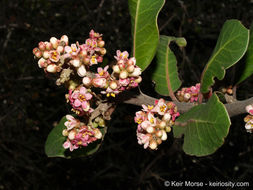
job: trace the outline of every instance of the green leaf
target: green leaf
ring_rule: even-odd
[[[181,82],[178,76],[177,67],[177,61],[175,56],[169,46],[172,41],[174,41],[180,45],[186,46],[186,40],[183,38],[179,38],[164,36],[160,36],[160,40],[157,51],[156,56],[157,60],[152,71],[152,78],[155,82],[156,84],[155,89],[159,94],[164,95],[170,95],[170,90],[172,90],[172,93],[178,89],[181,85]]]
[[[248,49],[246,53],[246,62],[244,70],[237,84],[241,83],[243,81],[248,78],[248,77],[252,75],[253,71],[253,24],[252,22],[250,29],[250,36]]]
[[[242,25],[238,20],[227,20],[223,26],[220,34],[215,48],[212,55],[207,64],[202,74],[201,81],[201,93],[205,93],[209,91],[209,87],[214,84],[214,77],[216,77],[220,80],[224,79],[225,73],[225,69],[229,68],[240,60],[245,53],[247,49],[249,38],[249,30]]]
[[[48,136],[48,137],[45,144],[45,153],[46,153],[48,157],[58,157],[69,158],[82,157],[90,155],[96,152],[99,148],[101,144],[101,140],[98,140],[90,144],[86,147],[83,147],[73,151],[74,152],[70,152],[70,151],[63,148],[63,144],[66,140],[66,136],[65,138],[62,134],[62,131],[66,128],[64,124],[67,120],[65,116],[61,119],[61,120],[59,124],[55,127],[52,130]],[[106,132],[106,128],[102,128],[101,130],[100,128],[104,138],[104,136]]]
[[[157,18],[160,11],[166,0],[128,0],[132,26],[133,48],[132,50],[134,58],[136,58],[137,64],[142,70],[145,70],[151,62],[155,54],[159,39],[159,32],[157,22]]]
[[[224,140],[228,133],[230,124],[231,124],[230,119],[225,107],[219,100],[216,94],[213,94],[212,96],[206,104],[197,105],[187,112],[178,118],[174,127],[173,128],[173,133],[175,137],[180,138],[184,133],[184,140],[183,149],[188,155],[203,156],[208,155],[213,153],[223,144]]]

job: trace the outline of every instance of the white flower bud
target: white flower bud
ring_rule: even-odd
[[[98,45],[97,43],[98,47],[102,48],[103,46],[104,48],[105,42],[103,40],[98,41]]]
[[[47,66],[47,69],[46,67],[47,72],[52,73],[56,73],[57,71],[57,66],[55,64],[51,64]]]
[[[163,129],[166,127],[166,122],[165,121],[161,121],[159,125],[160,128]]]
[[[107,54],[106,53],[106,49],[105,48],[101,48],[100,53],[103,55]]]
[[[51,43],[54,49],[56,49],[58,46],[58,42],[57,38],[53,37],[50,38],[50,43]]]
[[[151,126],[150,126],[145,130],[149,133],[153,133],[154,132],[154,128]]]
[[[77,73],[80,77],[84,77],[86,74],[86,70],[84,65],[82,65],[78,68]]]
[[[85,86],[88,87],[90,86],[92,81],[90,77],[84,77],[82,81]]]
[[[171,119],[171,115],[169,113],[165,113],[163,117],[164,122],[165,121],[169,121]]]
[[[159,130],[157,131],[156,132],[156,136],[158,137],[162,137],[163,133],[162,131],[164,130]]]
[[[43,53],[43,57],[46,59],[48,59],[50,55],[49,51],[44,51]]]
[[[151,140],[149,146],[149,148],[153,150],[157,148],[157,142],[153,140]]]
[[[113,71],[116,73],[120,73],[120,69],[118,65],[114,65],[113,67]]]
[[[141,83],[142,79],[142,77],[140,76],[136,79],[135,80],[136,83]]]
[[[95,132],[94,136],[98,139],[101,139],[102,138],[102,134],[98,128],[97,130],[93,131]]]
[[[115,81],[111,81],[109,84],[109,87],[113,90],[115,90],[118,86],[116,82]]]
[[[246,105],[246,110],[249,114],[251,109],[252,110],[253,110],[253,106],[252,105],[248,105],[247,107]]]
[[[184,100],[187,101],[191,98],[191,95],[189,93],[185,93],[184,96]]]
[[[65,128],[62,132],[63,137],[64,136],[68,136],[68,130],[66,129]]]
[[[69,132],[68,137],[71,141],[72,140],[75,138],[76,132],[73,130]]]
[[[46,50],[52,50],[53,48],[52,44],[49,42],[45,42]]]
[[[130,73],[132,73],[135,69],[134,65],[130,65],[127,67],[127,71]]]
[[[128,72],[124,70],[122,72],[121,70],[119,77],[122,79],[126,79],[128,76]]]
[[[58,46],[56,50],[57,52],[62,53],[64,52],[64,47],[62,46]]]
[[[130,74],[130,76],[136,77],[140,75],[141,75],[141,68],[137,67],[136,67],[133,72],[133,73]]]
[[[163,141],[167,140],[167,133],[163,130],[162,129],[162,133],[161,140]]]
[[[41,68],[45,67],[46,61],[44,58],[40,58],[38,62],[39,69],[40,68]]]
[[[75,67],[80,67],[81,64],[79,59],[73,59],[75,60],[71,60],[71,64]]]
[[[68,36],[67,35],[63,35],[60,40],[61,41],[65,42],[65,45],[68,45]]]

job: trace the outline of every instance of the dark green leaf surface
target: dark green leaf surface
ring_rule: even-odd
[[[224,143],[224,139],[227,135],[229,131],[229,127],[231,123],[229,116],[226,110],[224,105],[220,102],[216,94],[213,94],[209,101],[205,104],[198,105],[194,107],[189,111],[178,118],[174,127],[173,128],[173,132],[174,136],[178,138],[184,135],[184,140],[183,149],[188,155],[203,156],[208,155],[213,153]]]
[[[160,94],[165,96],[170,95],[169,91],[171,88],[172,92],[176,91],[181,85],[181,82],[178,76],[177,62],[176,58],[174,54],[171,50],[169,46],[172,40],[173,41],[178,42],[179,45],[185,46],[186,42],[184,38],[179,38],[164,36],[160,36],[160,40],[157,51],[156,56],[157,60],[153,70],[152,71],[152,78],[155,82],[156,83],[155,90]]]
[[[201,93],[205,93],[209,91],[209,87],[214,84],[214,77],[216,77],[220,80],[224,79],[225,74],[225,70],[233,65],[238,62],[245,53],[247,49],[249,38],[249,30],[242,25],[238,20],[227,20],[223,26],[220,34],[215,48],[212,55],[207,64],[202,74],[201,81]]]
[[[143,70],[145,70],[151,62],[155,54],[159,39],[159,32],[157,22],[157,18],[160,11],[166,0],[128,0],[131,19],[132,29],[133,47],[132,51],[133,55],[136,59],[136,64]]]
[[[250,33],[250,38],[247,52],[246,53],[246,62],[244,70],[237,84],[241,83],[243,81],[252,75],[253,71],[253,23],[251,24]]]
[[[82,147],[72,152],[63,148],[63,144],[66,140],[66,136],[65,138],[62,134],[63,129],[65,129],[66,128],[64,124],[67,120],[65,116],[61,119],[61,120],[59,124],[55,127],[52,130],[48,136],[45,146],[45,153],[46,153],[48,157],[58,157],[69,158],[82,157],[90,155],[96,152],[99,148],[101,144],[101,140],[98,140],[90,144],[86,147]],[[106,127],[101,129],[100,129],[104,138],[104,136],[106,132]]]

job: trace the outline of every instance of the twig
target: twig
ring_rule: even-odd
[[[121,98],[123,103],[131,104],[140,106],[143,104],[147,105],[148,104],[153,104],[155,101],[157,99],[146,95],[145,96],[141,94],[133,95],[133,92],[129,92],[129,94],[125,94],[120,97]],[[225,104],[225,106],[230,117],[231,117],[245,113],[246,113],[245,107],[248,105],[253,103],[253,97],[250,98],[242,101],[238,101],[231,103],[229,103]],[[189,111],[195,105],[194,103],[190,103],[174,102],[174,105],[175,103],[177,107],[179,112],[182,113]]]

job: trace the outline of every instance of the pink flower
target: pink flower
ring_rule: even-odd
[[[246,110],[249,114],[253,115],[253,105],[248,105],[247,107],[246,105]]]
[[[119,84],[120,86],[124,86],[125,87],[129,85],[130,81],[130,79],[128,78],[124,79],[119,79]]]
[[[144,149],[145,149],[149,146],[150,136],[148,134],[144,134],[137,131],[137,136],[138,144],[142,145],[143,143],[144,145]]]
[[[49,54],[49,59],[53,62],[58,62],[60,58],[60,55],[57,51],[53,50],[49,52],[50,56]]]
[[[65,49],[66,54],[63,56],[66,58],[70,57],[74,57],[77,56],[80,50],[79,46],[78,48],[76,44],[71,44],[71,46],[65,46],[64,51]]]
[[[67,128],[68,131],[76,127],[80,124],[80,121],[76,119],[72,116],[70,115],[66,115],[66,117],[68,121],[67,120],[64,124]]]
[[[120,93],[121,92],[117,89],[114,89],[114,90],[109,87],[107,87],[106,91],[101,91],[102,94],[106,94],[107,97],[111,97],[109,96],[114,97],[116,96],[116,95]]]
[[[155,107],[153,105],[149,105],[147,106],[143,104],[142,107],[144,108],[142,110],[146,112],[156,112]]]
[[[69,99],[70,103],[75,111],[79,112],[78,116],[79,115],[83,115],[86,112],[90,112],[94,111],[90,108],[90,104],[89,101],[92,97],[92,94],[89,93],[85,87],[82,87],[78,88],[72,92],[72,90],[69,91]]]
[[[107,85],[107,80],[104,78],[99,78],[101,77],[92,79],[92,83],[94,87],[101,88],[105,88]]]
[[[155,108],[155,109],[159,115],[163,115],[167,112],[168,108],[168,106],[166,104],[164,99],[159,99],[159,100],[156,105]]]
[[[67,141],[64,142],[63,146],[65,149],[69,149],[71,152],[76,149],[78,149],[78,146],[77,145],[73,145],[68,138]]]
[[[126,61],[127,60],[129,55],[127,51],[122,52],[119,50],[116,51],[116,56],[113,57],[118,61],[121,60],[125,60]]]
[[[96,77],[101,78],[106,78],[110,77],[110,75],[107,70],[108,70],[109,66],[107,65],[108,66],[104,67],[104,70],[102,67],[98,67],[97,70],[98,73],[94,75],[96,75]]]
[[[136,117],[135,115],[134,120],[137,124],[141,124],[145,119],[145,115],[147,115],[142,111],[138,111],[137,113],[136,111]]]

